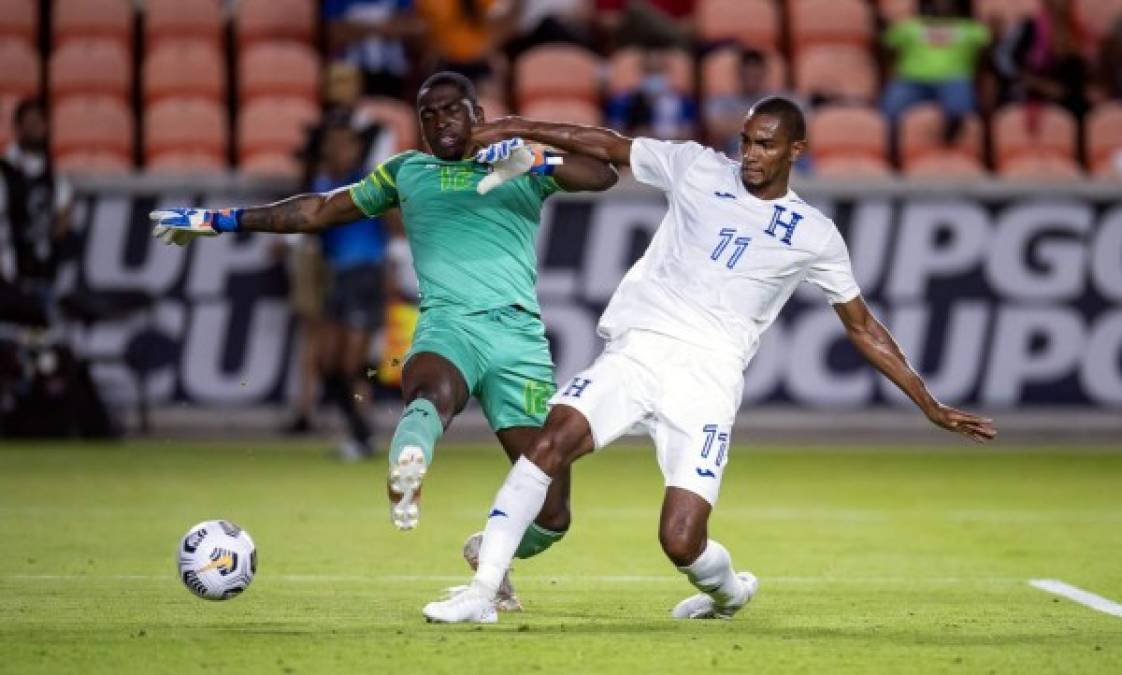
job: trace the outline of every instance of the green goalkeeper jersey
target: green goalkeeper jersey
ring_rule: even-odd
[[[439,307],[453,309],[467,313],[517,305],[536,314],[540,312],[535,289],[537,275],[534,243],[544,199],[560,189],[554,178],[528,173],[501,185],[482,196],[475,191],[478,183],[489,171],[488,166],[468,160],[448,161],[417,151],[406,151],[388,159],[349,190],[354,203],[368,216],[377,215],[395,206],[400,207],[419,282],[422,310]]]

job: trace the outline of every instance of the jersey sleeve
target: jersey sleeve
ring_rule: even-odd
[[[647,138],[635,138],[632,142],[630,163],[634,176],[638,181],[669,192],[677,178],[681,177],[693,162],[706,152],[706,148],[695,142],[676,142],[664,141]]]
[[[810,268],[806,280],[822,289],[831,304],[842,304],[855,298],[861,293],[854,276],[847,247],[839,232],[834,228],[826,245]]]
[[[541,175],[532,173],[528,175],[533,186],[540,199],[544,200],[553,194],[564,190],[552,175]]]
[[[371,217],[379,215],[385,211],[398,205],[398,196],[397,175],[400,167],[413,151],[408,151],[393,156],[380,164],[362,180],[352,185],[349,190],[352,200],[366,216]]]

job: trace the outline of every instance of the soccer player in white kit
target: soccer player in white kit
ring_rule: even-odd
[[[422,613],[435,622],[495,622],[494,595],[524,532],[540,509],[551,481],[579,457],[609,444],[635,426],[646,430],[653,439],[666,487],[658,536],[665,554],[699,591],[671,610],[675,618],[729,618],[754,595],[758,581],[749,573],[735,573],[728,550],[708,537],[707,524],[728,461],[732,426],[741,401],[744,370],[757,349],[762,335],[802,280],[821,288],[846,328],[847,335],[866,360],[902,389],[934,424],[982,442],[996,435],[992,421],[944,405],[935,400],[885,327],[869,312],[853,276],[847,248],[834,223],[789,190],[790,167],[806,149],[804,117],[796,104],[773,97],[754,105],[744,123],[740,163],[698,144],[625,137],[607,129],[506,118],[476,129],[475,140],[481,143],[516,136],[631,167],[636,179],[665,192],[669,209],[645,254],[625,276],[600,320],[599,331],[608,342],[601,357],[559,389],[540,437],[514,466],[497,495],[487,521],[475,578],[448,599],[427,604]]]

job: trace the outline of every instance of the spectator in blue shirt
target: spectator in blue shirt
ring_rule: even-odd
[[[361,69],[364,75],[364,91],[370,95],[403,96],[409,73],[409,61],[407,57],[407,43],[424,32],[423,22],[414,14],[412,0],[324,0],[323,16],[327,29],[328,50],[333,57],[352,63]]]
[[[635,90],[616,95],[609,100],[606,115],[609,125],[622,133],[632,136],[646,136],[670,140],[684,140],[695,136],[698,119],[697,105],[688,95],[674,90],[668,77],[669,63],[669,54],[666,50],[653,49],[643,53],[643,78]]]

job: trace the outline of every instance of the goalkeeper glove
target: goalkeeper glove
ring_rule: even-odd
[[[238,231],[241,209],[225,209],[217,211],[187,208],[158,209],[149,213],[149,217],[153,227],[153,236],[159,239],[166,244],[185,245],[200,236],[212,237],[222,232]]]
[[[556,166],[563,163],[563,158],[544,151],[536,151],[528,146],[521,138],[513,138],[492,144],[478,151],[474,157],[475,161],[492,165],[492,172],[481,180],[477,187],[477,192],[483,195],[506,182],[528,172],[550,175]]]

